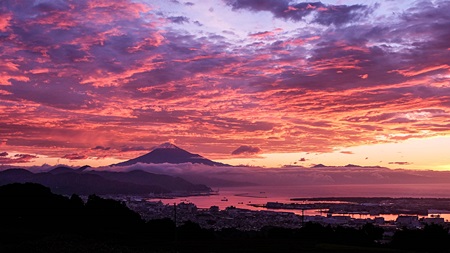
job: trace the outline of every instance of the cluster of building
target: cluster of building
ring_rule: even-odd
[[[288,228],[300,228],[304,223],[313,222],[324,225],[353,227],[358,228],[368,223],[374,224],[383,228],[387,231],[394,231],[400,228],[421,228],[428,224],[435,224],[448,225],[443,218],[437,216],[420,218],[416,215],[399,215],[395,221],[386,221],[383,217],[367,218],[354,218],[348,215],[337,215],[329,214],[325,216],[321,215],[299,215],[291,212],[271,211],[262,210],[256,211],[233,207],[231,206],[221,210],[216,205],[206,209],[198,208],[194,203],[181,203],[177,205],[168,205],[164,204],[160,201],[130,200],[125,201],[129,207],[140,214],[144,220],[169,218],[175,220],[178,226],[187,221],[191,221],[197,223],[204,228],[218,230],[226,228],[234,228],[247,231],[254,230],[258,230],[265,226],[274,226]]]
[[[290,228],[297,228],[301,226],[303,221],[301,216],[286,212],[262,211],[253,211],[245,209],[237,208],[231,206],[221,211],[216,205],[206,209],[196,207],[193,203],[181,203],[177,205],[166,205],[161,202],[150,202],[143,201],[139,202],[127,202],[127,205],[133,210],[139,213],[144,220],[169,218],[176,221],[177,225],[180,225],[187,221],[191,221],[197,223],[203,228],[218,230],[226,228],[234,228],[245,231],[258,230],[265,226],[274,226]]]

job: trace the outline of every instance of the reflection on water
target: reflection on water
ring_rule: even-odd
[[[217,206],[222,210],[230,206],[251,210],[266,210],[268,209],[247,205],[250,204],[265,204],[268,202],[292,203],[291,198],[344,197],[411,197],[434,198],[450,198],[450,185],[446,184],[392,184],[374,185],[320,185],[286,186],[265,186],[237,187],[221,188],[217,195],[184,197],[169,199],[162,199],[161,201],[166,204],[186,202],[194,203],[198,208],[208,208],[211,206]],[[366,218],[383,217],[387,220],[395,220],[398,215],[388,214],[375,216],[367,214],[349,214],[354,218]],[[304,215],[326,215],[326,210],[304,210]],[[301,215],[303,210],[276,210],[279,211],[292,212]],[[450,220],[450,214],[439,214],[446,220]]]

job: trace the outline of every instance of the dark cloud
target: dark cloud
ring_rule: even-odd
[[[69,4],[67,2],[61,1],[38,1],[40,2],[35,2],[34,7],[35,8],[41,11],[45,12],[58,11],[69,10],[70,8]]]
[[[311,168],[328,168],[329,166],[322,164],[313,164],[312,163]]]
[[[194,24],[201,27],[202,26],[204,25],[202,23],[198,21],[194,21],[193,24]]]
[[[363,166],[362,166],[354,164],[348,164],[343,167],[348,168],[356,168],[354,167],[363,168],[372,168],[374,167],[368,166],[369,167]]]
[[[26,154],[17,154],[13,156],[18,159],[30,159],[37,158],[37,156],[36,155]]]
[[[189,18],[182,16],[174,16],[172,17],[168,17],[168,20],[172,21],[171,22],[179,24],[187,23],[191,22],[189,20]]]
[[[142,151],[147,151],[151,150],[151,149],[141,146],[125,146],[120,148],[120,152],[125,152]]]
[[[8,152],[1,152],[0,155],[0,157],[8,156],[9,155]]]
[[[225,30],[223,30],[222,33],[230,35],[236,35],[233,31]]]
[[[261,152],[262,150],[258,147],[251,146],[245,145],[243,145],[239,147],[230,154],[234,155],[249,154],[256,154]]]
[[[88,157],[87,155],[75,153],[71,153],[73,154],[67,154],[62,157],[62,158],[72,160],[80,160],[87,159]]]
[[[323,25],[329,25],[333,24],[336,25],[340,25],[359,20],[365,17],[370,14],[374,10],[364,5],[326,5],[320,6],[315,6],[315,9],[324,9],[318,11],[316,16],[315,21]]]
[[[6,164],[25,163],[32,162],[34,158],[38,158],[38,156],[30,154],[17,154],[11,157],[8,157],[8,155],[6,152],[2,152],[0,156],[0,164]]]
[[[299,160],[300,162],[304,162],[308,159],[304,158],[300,158]]]
[[[340,153],[345,154],[355,154],[351,151],[340,151]]]
[[[106,151],[111,149],[111,147],[95,146],[97,147],[92,148],[92,150],[102,150]]]
[[[310,2],[296,3],[289,0],[223,0],[234,10],[244,9],[257,12],[260,11],[267,11],[272,13],[275,17],[297,21],[302,21],[307,16],[311,14],[315,14],[313,21],[323,25],[340,25],[361,19],[371,13],[373,10],[367,6],[363,5],[327,5],[320,2]]]
[[[253,11],[269,11],[273,13],[277,16],[277,15],[281,15],[284,11],[288,9],[289,4],[290,0],[224,0],[225,3],[233,8],[233,10],[245,9]]]
[[[413,163],[407,162],[389,162],[388,164],[403,165],[410,165]]]

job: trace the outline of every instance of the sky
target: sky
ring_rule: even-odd
[[[182,148],[214,160],[231,164],[271,167],[356,164],[422,170],[450,170],[450,1],[429,1],[358,1],[326,0],[319,2],[284,0],[162,0],[146,1],[116,0],[3,0],[0,4],[0,165],[24,165],[59,164],[103,166],[132,158],[146,153],[159,144],[169,141]]]

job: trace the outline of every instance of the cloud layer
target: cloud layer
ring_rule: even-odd
[[[177,1],[156,4],[126,0],[110,1],[57,1],[5,0],[0,5],[0,152],[30,153],[68,159],[100,157],[130,158],[145,149],[169,140],[174,140],[188,150],[213,158],[227,158],[233,153],[253,155],[260,149],[267,153],[294,152],[330,152],[334,148],[390,142],[450,134],[449,108],[450,104],[450,3],[446,1],[419,1],[399,8],[386,0],[371,6],[364,3],[350,5],[268,0],[217,0],[213,5],[200,1],[185,2]],[[25,161],[23,157],[14,158],[0,155],[3,163]]]
[[[145,164],[139,163],[134,165],[114,168],[115,171],[143,170],[149,172],[163,174],[167,174],[184,178],[192,182],[206,184],[212,187],[231,186],[248,186],[252,185],[271,186],[292,186],[315,185],[357,185],[378,184],[419,184],[450,183],[450,172],[436,171],[424,171],[394,170],[382,167],[365,167],[354,165],[350,165],[343,167],[338,167],[332,166],[312,168],[294,166],[279,168],[239,167],[212,167],[201,165],[188,163],[179,165],[169,164]],[[111,167],[96,168],[102,170],[111,170]]]

